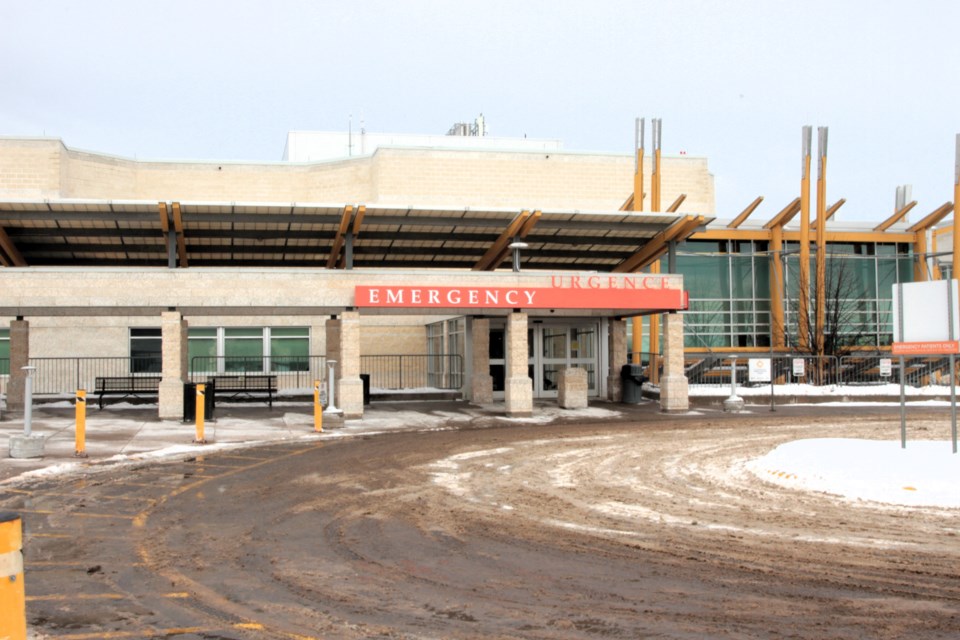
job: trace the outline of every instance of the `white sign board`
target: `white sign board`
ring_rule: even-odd
[[[749,382],[771,382],[771,360],[768,358],[751,358],[749,361]]]
[[[894,342],[934,342],[960,339],[960,300],[958,294],[957,279],[897,284],[893,285],[893,338]],[[952,287],[953,325],[953,336],[950,335],[948,317],[948,286]],[[903,333],[901,338],[900,327],[900,312],[899,289],[902,285],[903,295]]]
[[[802,358],[796,358],[792,360],[792,368],[793,376],[801,378],[805,376],[805,360]]]
[[[879,361],[879,375],[882,377],[892,377],[892,359],[888,358],[881,358]]]

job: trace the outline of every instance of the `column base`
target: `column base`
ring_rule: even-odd
[[[688,381],[686,376],[666,376],[661,379],[660,386],[660,397],[661,411],[669,413],[685,412],[689,410]]]
[[[505,390],[505,396],[506,412],[509,417],[528,417],[532,415],[533,400],[532,395],[532,380],[528,377],[518,377],[506,379]]]
[[[23,459],[44,457],[44,446],[45,438],[41,435],[24,435],[11,435],[9,438],[9,456],[12,458]]]
[[[476,404],[489,404],[493,402],[493,379],[491,375],[487,374],[474,374],[471,386],[471,403]]]
[[[160,382],[158,390],[159,418],[162,420],[182,420],[184,415],[184,381],[177,379],[167,379]]]
[[[338,396],[336,399],[339,409],[343,412],[344,419],[357,419],[363,417],[364,404],[363,403],[363,381],[358,377],[351,379],[340,379],[338,386]]]
[[[622,402],[623,398],[623,381],[620,375],[608,375],[607,380],[607,400],[613,402]]]

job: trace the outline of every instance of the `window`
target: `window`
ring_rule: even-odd
[[[162,369],[162,341],[160,328],[130,328],[130,373],[160,373]]]
[[[309,327],[231,327],[207,328],[200,327],[188,329],[188,350],[190,371],[197,373],[233,373],[286,372],[309,371]]]
[[[277,372],[284,371],[309,371],[309,329],[304,327],[296,328],[268,328],[270,350],[269,354],[271,371]]]
[[[9,329],[0,329],[0,375],[9,375],[10,342],[9,339]]]

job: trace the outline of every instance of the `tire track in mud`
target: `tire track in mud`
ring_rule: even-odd
[[[217,454],[207,456],[202,475],[193,461],[159,465],[84,490],[90,495],[150,495],[127,541],[105,539],[75,548],[71,561],[82,565],[131,553],[128,564],[109,577],[115,589],[132,597],[153,628],[198,625],[183,638],[641,638],[646,637],[949,638],[960,626],[960,511],[857,503],[770,483],[745,469],[745,462],[791,439],[829,436],[885,438],[897,430],[890,416],[820,416],[798,425],[796,418],[747,415],[619,424],[495,428],[382,436],[301,448],[288,445],[257,449],[254,460],[233,460],[227,468],[216,471]],[[131,620],[117,618],[105,601],[101,620],[88,620],[86,628],[131,630]],[[940,415],[913,419],[936,438],[946,427]],[[67,503],[78,494],[59,489],[45,500]],[[160,589],[184,590],[190,597],[160,599]],[[77,521],[61,518],[56,525],[66,532]]]

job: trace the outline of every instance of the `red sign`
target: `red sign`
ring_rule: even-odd
[[[664,288],[635,289],[615,288],[479,287],[461,286],[445,287],[433,286],[357,286],[355,290],[355,305],[359,307],[460,309],[469,308],[481,309],[504,308],[547,309],[603,309],[633,311],[655,311],[684,310],[688,308],[688,294],[685,290]]]
[[[960,341],[932,341],[930,342],[894,342],[892,345],[892,355],[934,355],[955,354],[960,353]]]

